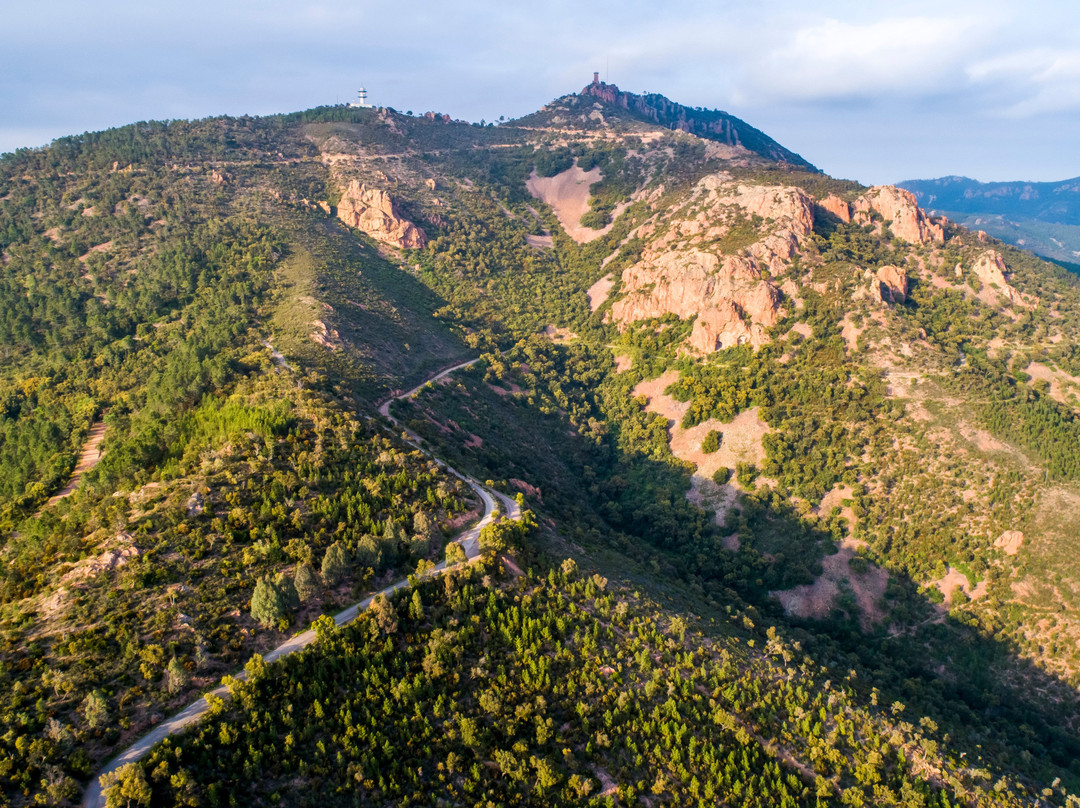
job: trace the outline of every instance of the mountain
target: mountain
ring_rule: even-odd
[[[913,192],[921,204],[973,229],[981,229],[996,237],[1058,261],[1075,263],[1080,254],[1080,178],[1056,182],[995,182],[985,183],[963,177],[952,176],[933,180],[911,180],[898,185]]]
[[[0,785],[6,805],[72,804],[119,753],[100,805],[402,804],[1063,805],[1080,792],[1077,688],[1080,684],[1080,571],[1074,550],[1080,512],[1080,279],[1055,265],[921,208],[912,192],[833,179],[740,120],[596,82],[521,119],[493,127],[381,108],[322,107],[289,115],[139,123],[0,157],[0,684]],[[481,554],[464,566],[456,537],[496,503],[505,515],[480,534]],[[202,719],[156,745],[141,740],[193,703]],[[306,649],[269,663],[277,648],[313,624]],[[339,626],[329,617],[384,590],[356,620]]]
[[[642,131],[656,131],[657,126],[696,135],[703,139],[745,149],[766,159],[806,170],[817,171],[810,163],[739,118],[722,111],[686,107],[656,93],[641,95],[621,90],[615,85],[595,79],[578,93],[559,98],[536,113],[511,122],[510,125],[529,126],[551,124],[562,126],[587,128],[610,127],[611,119],[629,124],[644,124]]]

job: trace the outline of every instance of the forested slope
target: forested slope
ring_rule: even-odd
[[[374,405],[454,363],[482,354],[481,363],[430,385],[392,411],[438,457],[527,501],[540,527],[509,549],[526,574],[508,577],[499,566],[414,587],[397,602],[280,666],[250,662],[251,679],[202,726],[127,771],[110,798],[157,804],[534,804],[1065,804],[1080,785],[1077,709],[1080,571],[1073,562],[1080,483],[1080,289],[1074,277],[1025,253],[926,214],[899,191],[839,181],[733,143],[652,124],[599,96],[581,95],[499,128],[378,109],[323,108],[287,116],[147,124],[73,138],[0,160],[0,368],[3,555],[4,796],[11,804],[75,801],[79,782],[120,745],[297,625],[439,557],[443,539],[471,510],[467,487],[385,428]],[[70,498],[33,517],[65,480],[96,417],[106,419],[105,457]]]

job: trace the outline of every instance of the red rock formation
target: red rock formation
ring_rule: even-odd
[[[696,250],[683,252],[668,252],[624,270],[621,289],[627,294],[613,305],[611,314],[615,322],[623,324],[673,313],[683,319],[698,316],[689,343],[698,350],[706,352],[745,343],[758,347],[768,341],[765,329],[775,324],[780,317],[782,292],[763,278],[752,259],[740,256],[721,257]]]
[[[883,303],[905,303],[908,286],[908,279],[905,270],[899,267],[891,265],[879,267],[876,274],[876,294]]]
[[[769,341],[766,331],[781,318],[783,294],[764,274],[782,274],[813,231],[814,201],[799,188],[780,186],[745,186],[719,175],[703,178],[695,191],[694,218],[675,220],[664,234],[651,241],[636,264],[623,271],[621,289],[623,296],[612,305],[611,319],[622,327],[632,322],[674,314],[683,319],[697,317],[688,344],[702,354],[744,343],[757,347]],[[761,219],[759,240],[736,253],[724,253],[717,249],[733,226],[743,226],[752,216]]]
[[[853,219],[860,224],[870,224],[872,211],[880,214],[889,226],[893,235],[902,240],[915,245],[944,243],[944,230],[940,224],[933,223],[919,207],[913,194],[908,191],[890,186],[876,186],[858,198],[854,204],[855,212]]]
[[[1000,296],[1014,303],[1018,298],[1016,291],[1009,285],[1004,273],[1008,271],[1000,253],[994,250],[988,250],[981,255],[973,267],[973,272],[981,283],[997,292]]]
[[[426,236],[422,230],[398,215],[394,209],[390,196],[384,190],[369,188],[355,180],[350,182],[337,207],[337,217],[347,225],[361,230],[380,242],[406,248],[422,248],[427,244]]]
[[[835,216],[843,222],[848,224],[851,220],[851,209],[849,203],[831,193],[823,199],[816,202],[819,208]]]

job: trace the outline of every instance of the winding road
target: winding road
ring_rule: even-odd
[[[464,549],[469,564],[480,558],[480,532],[494,521],[498,510],[514,521],[521,518],[520,507],[515,500],[485,487],[473,478],[458,471],[434,456],[420,444],[420,438],[406,429],[390,414],[389,407],[394,400],[409,398],[421,390],[425,385],[476,363],[478,358],[443,370],[416,387],[404,393],[393,396],[379,406],[378,411],[396,428],[403,430],[407,441],[432,459],[447,471],[468,484],[483,501],[484,512],[480,520],[453,539]],[[83,808],[105,808],[106,800],[100,784],[100,778],[124,765],[140,760],[160,741],[199,721],[209,710],[209,697],[229,698],[226,686],[220,685],[193,702],[180,712],[165,720],[111,760],[98,772],[86,789],[82,803]],[[341,626],[353,621],[380,595],[388,596],[409,585],[406,577],[333,616],[335,624]],[[316,640],[314,629],[309,629],[290,638],[264,656],[264,660],[269,663],[304,649]],[[446,570],[446,561],[441,561],[427,575],[437,575]],[[244,670],[235,674],[235,679],[244,680],[248,677]]]

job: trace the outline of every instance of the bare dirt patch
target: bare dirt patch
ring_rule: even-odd
[[[539,249],[548,249],[553,248],[554,245],[552,236],[548,235],[533,235],[529,234],[524,237],[529,246]]]
[[[963,437],[975,446],[979,451],[986,452],[1010,451],[1011,447],[995,438],[987,431],[973,427],[966,423],[961,423],[959,427],[960,432]]]
[[[865,327],[857,327],[846,315],[840,324],[841,328],[841,335],[845,342],[846,346],[849,351],[853,351],[857,350],[859,336],[865,331]]]
[[[1049,395],[1060,403],[1066,403],[1070,394],[1076,394],[1080,389],[1080,379],[1062,371],[1056,370],[1037,362],[1033,362],[1023,371],[1036,381],[1043,381],[1049,383]]]
[[[828,492],[814,511],[820,516],[827,517],[835,508],[840,507],[841,517],[848,521],[848,525],[854,525],[856,520],[851,505],[844,506],[844,501],[850,501],[853,496],[853,489],[849,486],[837,486]]]
[[[679,370],[669,370],[658,377],[640,382],[633,390],[634,397],[641,395],[646,397],[647,402],[646,409],[664,416],[673,424],[678,425],[689,407],[689,403],[679,402],[664,393],[665,389],[679,379]]]
[[[89,259],[93,253],[103,252],[109,249],[113,246],[113,241],[109,239],[109,241],[93,246],[85,253],[78,258],[79,261],[84,262]]]
[[[592,285],[587,291],[590,306],[590,310],[595,312],[607,299],[614,284],[614,276],[610,274],[605,276]]]
[[[1009,556],[1013,556],[1017,554],[1024,541],[1024,535],[1021,531],[1013,530],[1009,530],[1002,533],[994,542],[994,546],[1000,548]]]
[[[488,384],[489,388],[498,395],[502,396],[517,395],[523,393],[524,391],[520,386],[514,383],[509,383],[509,389],[496,385]]]
[[[446,532],[451,534],[468,525],[479,518],[482,512],[482,508],[478,507],[474,507],[469,510],[456,516],[451,519],[447,520],[443,527]]]
[[[565,342],[577,338],[578,335],[568,329],[550,324],[545,327],[543,332],[546,337],[554,342]]]
[[[580,244],[590,242],[609,232],[619,211],[613,213],[612,223],[602,229],[594,229],[582,226],[580,222],[582,215],[589,210],[590,185],[603,179],[600,170],[597,166],[587,172],[576,165],[552,177],[539,177],[534,170],[526,182],[526,186],[530,194],[551,206],[567,235]]]
[[[541,489],[523,480],[515,478],[510,478],[509,483],[527,495],[536,497],[542,500],[542,496]]]
[[[860,623],[865,629],[883,620],[881,605],[889,580],[888,572],[867,561],[865,571],[855,572],[851,567],[851,561],[856,555],[854,542],[844,541],[836,554],[822,558],[823,572],[814,583],[772,593],[781,603],[787,614],[804,619],[823,619],[833,611],[838,595],[845,589],[849,589],[860,611]]]
[[[618,785],[607,771],[598,766],[594,766],[593,770],[601,784],[601,790],[598,796],[602,798],[614,795],[618,790]]]
[[[483,440],[478,436],[474,434],[470,434],[464,445],[467,448],[480,448],[483,444]]]
[[[668,418],[671,451],[679,458],[695,465],[696,469],[691,478],[691,487],[687,494],[689,501],[701,508],[715,511],[717,524],[723,522],[729,509],[735,502],[738,492],[737,483],[718,485],[712,479],[715,472],[721,468],[734,469],[740,461],[762,466],[765,456],[762,439],[771,430],[760,418],[758,407],[746,410],[727,423],[711,419],[688,429],[682,429],[681,421],[689,406],[663,393],[666,388],[678,379],[678,371],[668,371],[655,379],[644,381],[635,387],[633,394],[646,396],[648,410]],[[701,451],[702,442],[712,429],[721,433],[720,449],[710,454]]]
[[[616,371],[620,373],[625,371],[631,369],[633,363],[632,356],[621,354],[615,356],[614,359]]]
[[[967,577],[959,570],[950,566],[946,575],[933,583],[944,595],[946,605],[950,607],[956,598],[956,591],[962,591],[970,600],[975,600],[985,595],[987,586],[985,581],[980,581],[977,586],[972,587]]]

